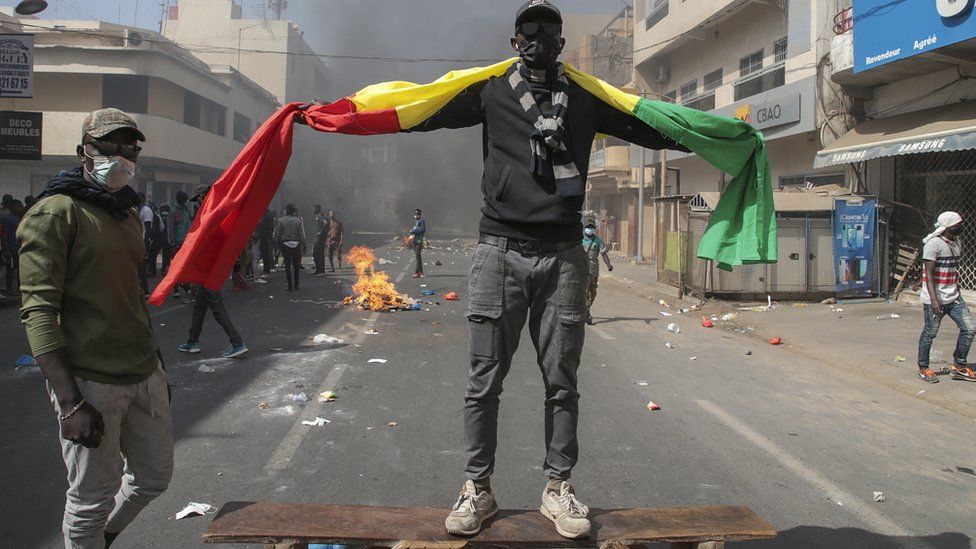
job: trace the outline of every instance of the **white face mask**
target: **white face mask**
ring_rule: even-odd
[[[585,228],[584,231],[584,235],[588,236],[586,237],[591,237],[595,235],[595,229],[591,228]]]
[[[99,155],[89,156],[93,162],[93,166],[90,172],[85,171],[92,181],[112,193],[117,192],[132,182],[135,176],[136,168],[135,162],[120,156],[107,156]]]

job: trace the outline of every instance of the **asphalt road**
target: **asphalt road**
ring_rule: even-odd
[[[685,315],[664,319],[648,301],[605,282],[593,311],[598,323],[587,331],[581,375],[581,458],[573,478],[581,499],[592,507],[748,505],[782,532],[776,541],[737,544],[732,547],[969,548],[976,533],[971,511],[976,505],[976,423],[914,397],[898,392],[832,365],[732,334],[700,328],[696,317]],[[176,441],[176,474],[169,490],[141,514],[113,547],[197,547],[207,518],[172,519],[188,501],[219,504],[235,500],[450,506],[461,484],[464,460],[460,417],[466,376],[466,322],[463,315],[469,252],[455,248],[431,250],[426,257],[443,261],[422,280],[410,279],[412,253],[384,246],[377,255],[394,262],[383,266],[401,291],[420,297],[421,283],[438,292],[428,310],[379,314],[325,305],[348,294],[354,274],[349,270],[322,278],[304,278],[300,293],[286,294],[281,271],[248,293],[225,292],[229,310],[252,353],[239,360],[218,358],[228,341],[210,318],[205,325],[200,356],[181,355],[175,347],[184,340],[191,310],[175,300],[152,313],[174,387],[173,407]],[[0,459],[4,490],[0,503],[0,547],[57,547],[65,485],[56,423],[44,394],[43,377],[36,369],[13,372],[12,362],[27,349],[15,308],[0,309],[0,352],[3,425]],[[493,486],[502,507],[536,508],[543,485],[543,386],[528,336],[523,338],[502,398],[499,452]],[[298,404],[285,397],[290,393],[316,394],[327,389],[339,393],[336,402]],[[312,336],[323,333],[345,339],[343,346],[315,345]],[[324,427],[304,427],[299,422],[319,416],[332,421]],[[358,234],[352,240],[375,245],[390,241]],[[458,291],[463,301],[443,302],[445,291]],[[682,333],[670,334],[664,326],[675,320]],[[654,413],[644,407],[650,399],[663,407]],[[886,502],[874,503],[875,491],[885,492]]]

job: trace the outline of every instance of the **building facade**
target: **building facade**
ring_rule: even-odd
[[[147,137],[138,165],[137,188],[157,203],[171,202],[177,190],[191,191],[199,184],[211,184],[236,155],[255,128],[279,106],[273,95],[229,65],[208,65],[179,45],[151,31],[96,21],[45,20],[15,17],[9,7],[0,13],[0,25],[5,33],[31,33],[35,37],[33,98],[0,99],[0,109],[13,118],[37,112],[41,123],[41,160],[0,159],[0,178],[4,191],[20,197],[40,192],[48,180],[60,170],[79,165],[76,148],[81,141],[81,122],[90,111],[114,106],[131,113]]]
[[[866,193],[878,196],[890,212],[890,239],[882,253],[892,264],[898,245],[918,248],[938,213],[948,210],[958,211],[966,220],[976,217],[976,80],[976,7],[973,0],[950,2],[906,2],[888,6],[878,0],[838,0],[833,3],[830,80],[842,90],[849,105],[849,116],[854,119],[854,127],[824,147],[815,160],[818,166],[845,166],[862,180]],[[976,290],[976,255],[964,253],[960,263],[959,284],[966,290]],[[964,243],[976,242],[976,225],[968,222],[962,236]]]

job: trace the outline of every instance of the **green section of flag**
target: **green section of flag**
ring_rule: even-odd
[[[647,124],[687,148],[719,169],[733,176],[731,182],[727,185],[700,241],[697,254],[701,258],[715,261],[719,268],[731,271],[732,266],[762,263],[775,263],[777,259],[777,233],[770,170],[762,134],[744,121],[715,115],[675,104],[640,99],[634,110],[634,115]]]

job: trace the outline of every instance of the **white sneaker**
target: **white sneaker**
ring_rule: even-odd
[[[585,538],[589,536],[591,527],[590,521],[586,518],[588,514],[588,507],[582,504],[576,497],[572,485],[566,481],[561,481],[558,492],[545,490],[542,497],[541,513],[553,522],[557,531],[561,536],[572,539]]]
[[[487,491],[478,492],[473,480],[467,480],[452,511],[445,520],[445,528],[449,534],[464,536],[472,536],[480,532],[483,522],[498,513],[498,507],[491,492]]]

